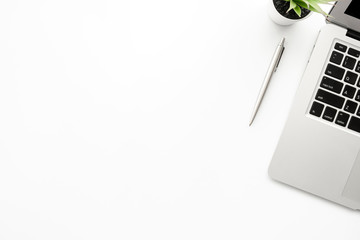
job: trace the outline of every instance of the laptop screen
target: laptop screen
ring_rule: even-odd
[[[360,0],[338,0],[330,12],[328,18],[327,16],[327,21],[340,26],[356,31],[356,32],[360,32]]]
[[[360,19],[360,1],[358,0],[353,0],[350,4],[348,8],[346,9],[345,14],[348,14],[349,15]]]

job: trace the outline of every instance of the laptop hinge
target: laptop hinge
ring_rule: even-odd
[[[353,38],[360,41],[360,33],[357,32],[352,30],[348,30],[346,34],[346,36]]]

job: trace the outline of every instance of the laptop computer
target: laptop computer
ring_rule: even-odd
[[[296,94],[287,120],[272,159],[269,169],[269,174],[271,178],[350,208],[360,210],[360,0],[341,0],[335,4],[327,18],[327,23],[321,30],[315,43],[314,48]]]

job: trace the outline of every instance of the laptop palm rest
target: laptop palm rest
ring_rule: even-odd
[[[360,151],[359,151],[354,164],[347,182],[345,186],[345,188],[343,192],[343,196],[350,199],[360,203],[360,189],[359,185],[360,181]]]

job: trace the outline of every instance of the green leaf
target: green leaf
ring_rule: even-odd
[[[315,10],[315,9],[311,7],[310,3],[307,1],[307,2],[299,0],[295,0],[297,5],[298,5],[304,8],[312,11]]]
[[[296,7],[294,9],[295,13],[300,17],[301,17],[301,9],[297,4]]]
[[[298,1],[301,2],[305,3],[307,7],[306,8],[308,9],[310,5],[310,3],[308,1],[304,0],[302,1]],[[299,4],[298,3],[298,5],[299,5]]]
[[[290,5],[288,10],[286,11],[289,12],[291,10],[296,8],[297,7],[298,7],[296,3],[292,0],[290,0]]]
[[[324,11],[322,9],[319,5],[324,4],[331,4],[337,1],[331,0],[282,0],[290,3],[289,9],[286,11],[288,12],[293,9],[298,16],[301,16],[301,9],[300,7],[307,9],[311,11],[319,13],[325,16],[328,16],[328,14]]]
[[[322,10],[320,6],[316,3],[311,3],[310,1],[310,6],[314,9],[311,11],[317,12],[325,16],[328,14]]]

